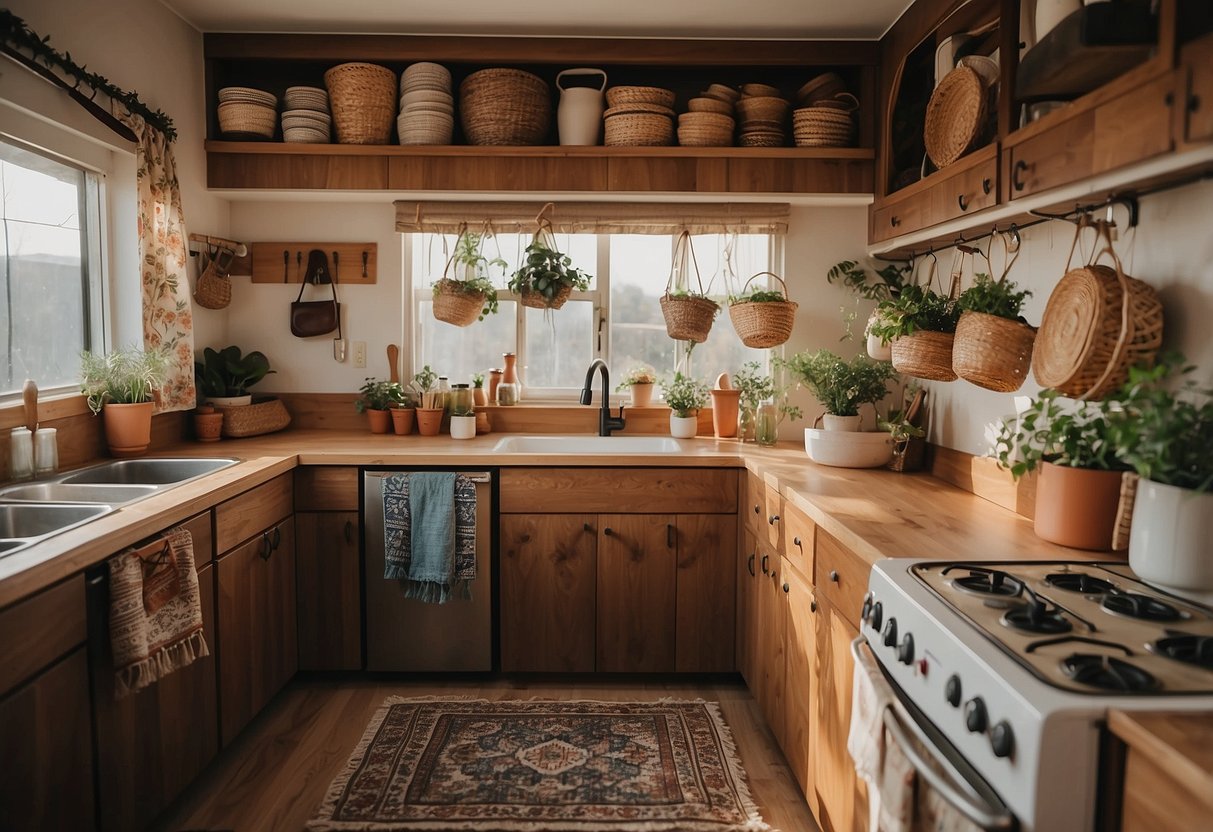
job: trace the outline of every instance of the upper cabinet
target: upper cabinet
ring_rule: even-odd
[[[881,99],[884,103],[869,240],[880,254],[902,255],[950,244],[967,232],[1032,221],[1030,210],[1065,210],[1110,196],[1176,182],[1212,166],[1213,104],[1200,90],[1213,86],[1213,11],[1197,0],[1130,0],[1090,5],[1051,20],[1043,0],[918,0],[881,41]],[[955,95],[936,94],[939,83],[960,62],[990,78],[983,98],[959,83]],[[945,148],[965,145],[958,159],[940,158],[939,147]]]
[[[877,128],[878,90],[877,44],[864,42],[460,37],[341,35],[264,35],[211,33],[204,36],[208,115],[208,186],[214,189],[312,189],[414,191],[698,192],[706,193],[872,193]],[[852,147],[793,147],[791,114],[785,118],[786,141],[775,147],[559,146],[556,116],[559,94],[554,82],[561,69],[596,66],[606,72],[609,85],[657,86],[675,91],[677,113],[687,112],[687,102],[711,85],[767,84],[797,107],[797,93],[810,80],[825,72],[835,72],[858,101]],[[435,61],[451,70],[456,113],[453,144],[437,146],[402,146],[396,143],[371,145],[283,143],[280,128],[270,141],[227,141],[220,133],[217,117],[218,89],[242,85],[282,95],[290,85],[323,87],[325,70],[346,61],[365,61],[388,67],[398,76],[411,62]],[[475,71],[491,67],[513,67],[537,74],[548,83],[552,106],[551,130],[540,145],[503,147],[467,145],[458,123],[459,82]]]

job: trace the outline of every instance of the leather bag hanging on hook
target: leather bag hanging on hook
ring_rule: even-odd
[[[324,335],[334,331],[340,331],[340,305],[337,299],[336,287],[337,281],[329,271],[327,254],[318,249],[314,249],[309,253],[307,270],[296,300],[291,303],[290,314],[291,331],[294,336],[302,338]],[[330,284],[332,295],[331,299],[316,301],[302,301],[303,295],[309,283],[326,283]]]

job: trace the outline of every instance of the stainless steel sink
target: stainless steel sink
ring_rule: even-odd
[[[0,508],[0,537],[8,540],[41,538],[73,527],[97,518],[114,510],[112,506],[105,505],[45,504],[2,504]]]
[[[25,503],[74,503],[121,504],[147,496],[160,489],[155,485],[63,483],[65,482],[50,482],[21,484],[0,489],[0,500]]]
[[[226,458],[147,458],[142,459],[118,460],[89,468],[61,478],[63,484],[85,484],[158,485],[179,484],[190,479],[210,473],[235,464],[238,460]]]
[[[684,450],[677,440],[668,437],[646,436],[619,437],[539,435],[535,436],[511,436],[500,439],[493,450],[498,453],[600,455],[625,454],[678,454]]]

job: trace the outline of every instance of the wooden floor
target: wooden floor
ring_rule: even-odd
[[[699,698],[718,702],[734,735],[754,798],[768,824],[782,832],[814,832],[818,829],[776,743],[763,722],[758,707],[742,683],[566,681],[560,682],[517,680],[403,682],[355,680],[295,680],[223,753],[163,818],[162,830],[232,830],[239,832],[296,832],[304,828],[385,695],[458,695],[494,699],[531,698],[647,701],[664,697]]]

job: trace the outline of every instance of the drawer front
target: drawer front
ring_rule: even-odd
[[[191,533],[194,562],[196,570],[200,570],[214,559],[213,515],[209,509],[180,523],[178,527],[184,528]],[[152,542],[151,537],[145,542]]]
[[[1095,122],[1095,112],[1088,111],[1059,124],[1049,130],[1012,147],[1007,157],[1009,166],[1005,172],[1010,199],[1023,197],[1090,176],[1092,172],[1093,134]]]
[[[816,531],[816,524],[805,513],[785,499],[783,519],[785,544],[784,557],[806,578],[813,575]]]
[[[215,508],[215,544],[217,552],[222,555],[249,538],[291,515],[293,511],[293,478],[291,473],[287,473],[221,504]]]
[[[784,516],[784,499],[776,487],[767,485],[765,489],[764,502],[764,510],[761,520],[763,530],[761,536],[772,549],[782,555],[785,551]]]
[[[936,221],[932,211],[933,195],[931,190],[925,190],[917,194],[900,200],[893,204],[878,208],[873,207],[873,221],[872,236],[874,241],[886,240],[930,226]]]
[[[559,513],[575,510],[579,512],[640,513],[736,513],[738,505],[738,470],[722,468],[629,469],[617,468],[564,468],[542,469],[513,468],[502,470],[500,476],[500,511],[504,513]]]
[[[746,526],[757,534],[762,531],[764,524],[765,494],[765,484],[756,474],[746,473],[746,485],[745,502],[742,508]]]
[[[1178,73],[1168,73],[1096,108],[1094,116],[1094,135],[1092,173],[1097,174],[1116,169],[1169,152],[1173,148],[1172,133],[1172,116],[1178,77]]]
[[[0,611],[0,644],[4,645],[5,658],[0,664],[0,697],[4,694],[84,641],[87,637],[85,582],[83,575],[78,575]]]
[[[309,466],[295,469],[295,511],[359,511],[359,468],[351,466]]]
[[[950,177],[931,189],[936,195],[937,202],[935,210],[934,223],[945,222],[981,210],[997,203],[998,199],[998,156],[994,145],[995,152],[990,153],[988,159],[962,172]]]
[[[815,585],[851,625],[857,629],[860,625],[860,613],[864,596],[867,591],[870,566],[826,532],[817,530]]]

